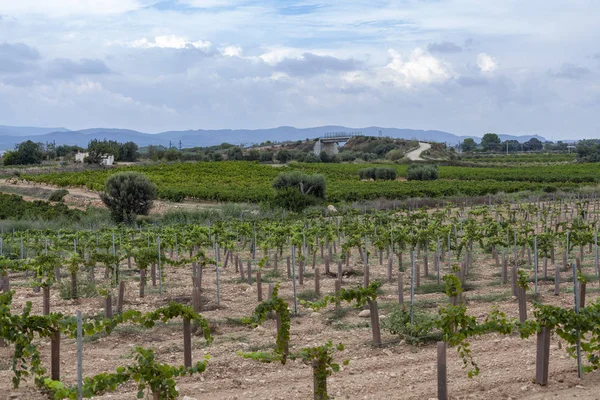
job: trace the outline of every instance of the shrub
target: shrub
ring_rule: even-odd
[[[437,165],[410,165],[407,172],[407,178],[409,181],[414,180],[424,181],[433,180],[437,180],[439,177],[439,173]]]
[[[98,291],[94,283],[79,274],[77,277],[77,298],[92,298],[98,296]],[[60,298],[64,300],[71,300],[72,298],[71,279],[65,279],[59,283],[59,290]]]
[[[50,201],[58,202],[62,202],[63,201],[65,196],[69,194],[69,191],[65,189],[60,189],[53,191],[50,195],[48,199]]]
[[[395,180],[397,176],[395,169],[391,168],[366,168],[359,170],[360,179],[387,180]]]
[[[295,188],[288,187],[277,191],[277,192],[272,201],[272,205],[275,207],[280,207],[290,211],[296,212],[300,212],[309,206],[316,205],[317,199],[313,196],[303,194]]]
[[[324,175],[316,174],[312,175],[304,174],[298,171],[287,173],[282,173],[277,176],[273,183],[273,187],[277,190],[288,188],[294,188],[302,194],[314,196],[316,198],[324,199],[326,194],[326,183]]]
[[[413,320],[411,324],[410,311],[404,308],[396,307],[382,322],[382,328],[390,332],[391,334],[401,336],[408,344],[417,344],[441,340],[442,336],[442,332],[437,329],[437,324],[439,316],[414,309]]]
[[[152,201],[156,198],[157,192],[156,186],[143,174],[134,172],[125,172],[111,175],[106,182],[105,192],[101,194],[101,198],[104,203],[111,212],[111,216],[115,222],[119,223],[123,222],[129,224],[133,223],[138,215],[148,215],[152,205]]]

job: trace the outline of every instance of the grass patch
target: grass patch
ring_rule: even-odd
[[[441,293],[445,294],[446,286],[445,288],[445,283],[439,283],[441,284],[436,283],[432,283],[422,284],[418,287],[415,287],[415,294],[422,294]],[[476,285],[469,283],[465,283],[463,286],[463,291],[465,292],[474,290],[476,287]]]
[[[466,299],[467,302],[471,301],[482,302],[487,302],[492,303],[510,300],[512,296],[510,292],[504,292],[500,293],[494,293],[490,294],[478,295],[468,296]]]
[[[413,310],[413,318],[411,323],[411,314],[408,308],[397,306],[382,322],[382,328],[390,332],[391,334],[399,336],[408,343],[413,345],[422,343],[439,341],[442,337],[442,332],[437,330],[435,326],[440,317],[436,314],[424,312],[420,310]]]
[[[95,284],[88,279],[81,277],[77,277],[77,294],[78,298],[92,298],[97,296],[98,292]],[[70,279],[64,279],[59,284],[59,292],[61,299],[65,300],[69,300],[73,299],[72,294],[72,288]]]
[[[314,301],[319,299],[321,297],[313,290],[306,290],[298,293],[297,292],[297,296],[298,300],[310,301]]]
[[[338,320],[339,321],[334,321],[331,325],[333,329],[340,331],[350,331],[356,329],[366,329],[370,328],[370,326],[369,322],[351,323],[349,323]]]

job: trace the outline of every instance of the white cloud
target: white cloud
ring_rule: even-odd
[[[242,48],[238,46],[228,46],[221,49],[221,53],[226,56],[233,57],[241,57],[242,55]]]
[[[410,87],[421,84],[441,83],[446,81],[455,75],[448,64],[419,48],[411,52],[408,60],[404,60],[401,54],[392,49],[388,50],[391,60],[385,67],[382,72],[382,77],[384,80],[388,79],[401,86]]]
[[[191,48],[191,47],[204,50],[209,49],[213,44],[209,41],[191,41],[184,37],[173,35],[166,35],[162,36],[156,36],[153,41],[145,38],[128,43],[131,47],[138,48],[169,48],[178,49]]]
[[[493,57],[485,53],[480,53],[477,58],[477,64],[479,68],[482,73],[491,73],[495,71],[498,67],[498,65],[497,60]]]
[[[271,65],[275,65],[288,58],[300,58],[304,52],[302,49],[285,47],[274,47],[265,52],[258,57],[266,63]]]
[[[73,15],[79,15],[98,14],[102,15],[123,13],[141,8],[148,1],[138,0],[39,0],[2,0],[0,3],[0,14],[11,15],[34,14],[55,17],[59,17]]]

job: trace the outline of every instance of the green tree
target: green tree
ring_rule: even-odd
[[[157,192],[156,186],[143,174],[135,172],[124,172],[110,176],[106,183],[105,193],[101,193],[101,199],[110,211],[112,219],[118,223],[123,223],[132,224],[138,215],[147,215],[152,207],[153,201],[156,198]]]
[[[495,151],[500,149],[501,141],[501,140],[497,134],[493,133],[486,133],[483,137],[481,143],[481,145],[484,151]]]
[[[119,153],[120,145],[115,141],[92,139],[88,144],[88,150],[87,148],[88,155],[84,161],[90,164],[101,164],[103,157],[111,155],[117,158]]]
[[[118,155],[116,158],[117,161],[128,162],[136,162],[139,156],[138,149],[138,145],[131,141],[129,141],[120,145]]]
[[[243,160],[244,156],[243,157],[243,152],[241,148],[237,146],[228,149],[226,153],[227,155],[227,159],[230,160]]]
[[[584,161],[593,162],[600,162],[600,140],[594,139],[589,140],[581,140],[577,143],[576,148],[578,158]]]
[[[277,191],[274,201],[275,205],[294,211],[300,211],[310,205],[316,204],[320,200],[324,199],[326,195],[326,181],[323,175],[316,174],[312,175],[304,174],[298,171],[287,173],[280,173],[273,183],[273,188]]]
[[[277,153],[276,158],[280,163],[286,163],[292,159],[292,154],[287,150],[282,150]]]
[[[17,144],[14,151],[6,152],[4,156],[4,165],[19,165],[40,164],[43,159],[42,145],[35,143],[30,140]]]
[[[543,150],[544,146],[543,142],[536,138],[531,138],[530,140],[524,143],[524,146],[526,150],[533,151],[538,151]]]
[[[462,142],[462,146],[461,147],[463,152],[470,152],[474,151],[477,147],[477,143],[471,138],[467,138]]]
[[[247,160],[250,161],[258,161],[260,158],[260,151],[257,149],[251,149],[248,153],[246,157]]]

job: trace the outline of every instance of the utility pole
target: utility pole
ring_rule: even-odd
[[[179,149],[181,152],[182,148],[182,142],[183,141],[179,140]]]

